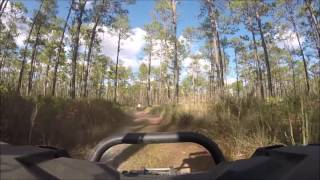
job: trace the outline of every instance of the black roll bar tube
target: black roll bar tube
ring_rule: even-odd
[[[103,140],[96,146],[94,151],[91,157],[90,156],[90,161],[99,162],[106,151],[112,147],[119,144],[150,144],[169,143],[190,142],[199,144],[206,148],[211,155],[215,163],[218,164],[225,161],[225,157],[220,149],[217,144],[207,137],[199,133],[191,132],[162,132],[160,133],[131,133],[121,134],[110,137]]]

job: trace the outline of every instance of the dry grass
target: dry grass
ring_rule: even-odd
[[[287,144],[320,143],[320,107],[319,96],[305,97],[293,97],[268,99],[267,101],[249,97],[241,99],[226,97],[207,103],[192,104],[184,102],[179,105],[168,105],[146,108],[143,112],[161,116],[163,120],[161,125],[156,125],[156,131],[193,131],[202,133],[216,141],[229,159],[241,159],[250,156],[258,147],[276,144]],[[123,108],[104,100],[74,100],[45,97],[27,98],[5,94],[1,94],[1,113],[0,140],[13,144],[44,144],[66,149],[75,157],[84,158],[88,152],[98,141],[125,126],[130,126],[127,120],[132,119],[124,112]],[[128,156],[126,163],[119,164],[120,169],[138,169],[143,166],[152,167],[167,167],[172,164],[183,161],[184,155],[175,156],[185,148],[176,147],[178,151],[163,144],[162,146],[144,146],[133,155]],[[126,111],[135,111],[131,108],[125,107]]]
[[[233,97],[224,97],[210,103],[192,104],[184,102],[177,106],[169,105],[161,107],[157,107],[150,112],[161,114],[166,120],[162,128],[176,131],[183,130],[189,130],[203,133],[211,138],[219,144],[227,158],[232,159],[240,159],[249,157],[254,152],[256,148],[276,144],[290,144],[295,143],[299,144],[320,143],[320,127],[319,96],[313,97],[289,97],[281,99],[276,98],[265,101],[250,97],[244,98],[239,100]],[[302,125],[307,122],[307,127]]]
[[[103,100],[76,100],[53,98],[49,97],[27,98],[3,94],[1,96],[1,125],[0,129],[1,135],[1,140],[13,144],[35,144],[33,145],[41,144],[63,148],[71,152],[74,156],[83,158],[90,148],[100,140],[128,123],[129,116],[122,111],[119,107],[110,102]]]

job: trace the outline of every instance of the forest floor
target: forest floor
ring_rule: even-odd
[[[166,143],[168,144],[135,145],[118,145],[113,147],[104,154],[102,161],[121,171],[128,170],[140,170],[145,167],[150,168],[165,168],[172,167],[183,173],[208,170],[214,163],[209,154],[202,146],[192,143],[176,143],[172,144]],[[163,120],[160,115],[152,115],[144,111],[135,111],[133,117],[132,124],[128,124],[116,133],[137,132],[164,132],[169,130],[163,128]]]

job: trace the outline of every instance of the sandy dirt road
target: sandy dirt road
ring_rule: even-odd
[[[176,143],[172,144],[163,144],[141,145],[118,145],[113,147],[104,154],[102,161],[121,171],[126,170],[140,170],[145,167],[152,168],[158,168],[173,167],[183,173],[188,172],[203,171],[214,165],[214,163],[206,150],[200,145],[192,143]],[[143,111],[138,111],[134,113],[133,123],[132,124],[122,128],[118,133],[137,132],[162,132],[166,130],[161,128],[162,118],[159,116],[149,114]]]

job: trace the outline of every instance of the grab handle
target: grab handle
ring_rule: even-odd
[[[119,144],[150,144],[169,143],[190,142],[199,144],[203,146],[211,155],[215,163],[218,164],[226,160],[222,152],[219,148],[217,144],[207,137],[199,133],[191,132],[162,132],[160,133],[129,133],[116,135],[105,139],[100,142],[95,148],[94,152],[90,158],[90,162],[91,161],[99,162],[106,151],[112,147]]]

